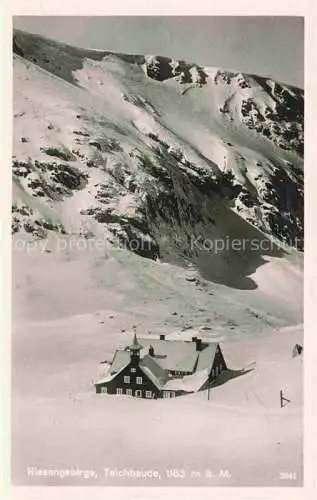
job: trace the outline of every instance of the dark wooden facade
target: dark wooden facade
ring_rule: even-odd
[[[161,391],[142,370],[139,366],[132,362],[109,381],[96,385],[96,392],[99,393],[103,392],[110,394],[121,394],[150,399],[155,399],[162,396]]]
[[[219,346],[218,345],[217,350],[215,356],[209,375],[209,379],[210,381],[216,379],[221,373],[223,371],[227,370],[227,366],[223,355],[221,350]]]

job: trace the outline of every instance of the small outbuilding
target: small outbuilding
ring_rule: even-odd
[[[292,353],[292,357],[295,357],[302,354],[303,350],[303,347],[299,344],[296,343],[294,347],[293,348]]]

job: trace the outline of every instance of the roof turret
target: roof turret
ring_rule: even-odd
[[[132,352],[136,352],[140,351],[143,347],[143,346],[139,344],[136,333],[134,334],[133,343],[129,346],[129,350]]]

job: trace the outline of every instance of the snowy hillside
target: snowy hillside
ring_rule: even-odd
[[[13,232],[27,232],[38,238],[45,238],[49,232],[84,235],[87,239],[99,236],[146,257],[184,265],[189,262],[197,266],[205,277],[234,286],[261,265],[263,253],[277,257],[282,253],[275,244],[263,245],[267,252],[244,249],[242,253],[227,247],[220,255],[211,254],[200,242],[235,237],[261,241],[273,236],[276,243],[282,242],[301,249],[303,233],[303,92],[264,78],[213,68],[202,68],[196,65],[154,56],[133,56],[78,49],[18,31],[14,34],[14,126],[13,169],[14,184]]]

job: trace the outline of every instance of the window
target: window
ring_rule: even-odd
[[[136,371],[136,368],[131,368],[130,372],[131,371],[133,373],[137,372]]]
[[[175,392],[173,391],[164,391],[163,393],[163,397],[166,398],[176,397],[175,396]]]
[[[130,376],[124,376],[124,383],[125,383],[129,384],[130,382]]]
[[[116,391],[117,396],[118,395],[122,395],[123,391],[122,388],[117,388]]]
[[[212,378],[214,378],[215,374],[215,372],[213,368],[212,370]]]
[[[136,377],[136,382],[138,385],[142,385],[143,381],[142,382],[142,377]]]
[[[222,370],[222,364],[220,364],[219,367],[219,371],[221,374]]]
[[[101,387],[101,393],[107,393],[107,388],[108,387],[105,386]]]
[[[135,396],[141,398],[142,398],[142,390],[136,390],[135,392]]]
[[[145,394],[146,398],[150,399],[151,397],[152,399],[152,392],[150,391],[146,391]]]
[[[131,396],[132,396],[132,390],[130,389],[126,389],[126,395]]]

